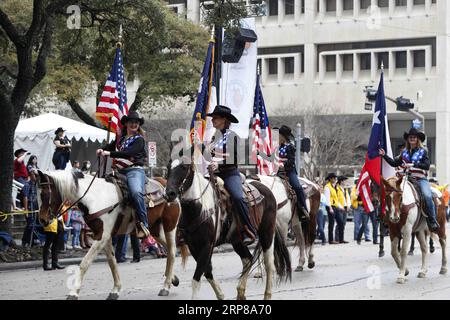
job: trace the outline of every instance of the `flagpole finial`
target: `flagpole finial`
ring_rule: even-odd
[[[215,26],[213,25],[211,29],[211,35],[210,40],[213,41],[214,41],[215,35]]]
[[[260,76],[261,74],[261,68],[260,64],[257,63],[257,75]]]
[[[381,70],[383,73],[384,69],[384,63],[382,59],[381,64]]]
[[[118,41],[116,45],[117,45],[118,48],[122,47],[122,37],[123,31],[122,24],[120,24],[119,31]]]

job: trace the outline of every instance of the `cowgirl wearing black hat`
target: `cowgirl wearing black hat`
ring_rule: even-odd
[[[70,158],[70,149],[71,145],[68,138],[64,135],[65,130],[60,127],[55,131],[55,135],[54,143],[56,147],[52,160],[56,170],[64,170],[66,167],[66,165]]]
[[[423,143],[426,138],[425,134],[412,127],[409,132],[404,132],[404,139],[406,142],[406,146],[402,153],[394,159],[390,158],[383,149],[380,149],[380,155],[393,167],[400,167],[403,169],[409,168],[409,172],[411,177],[415,178],[419,185],[426,202],[429,228],[433,231],[437,231],[439,229],[439,225],[436,219],[436,209],[432,197],[432,193],[429,182],[427,178],[430,167],[430,160],[426,149],[424,148]]]
[[[143,167],[145,163],[146,154],[144,132],[141,127],[144,121],[137,112],[131,111],[128,115],[123,116],[120,121],[124,127],[124,136],[118,137],[108,145],[102,149],[97,150],[97,155],[110,156],[114,159],[112,166],[127,177],[128,189],[133,200],[137,215],[140,222],[137,223],[137,234],[138,238],[144,238],[150,235],[148,223],[146,206],[144,198],[145,190],[145,172]]]
[[[212,124],[217,130],[221,138],[217,140],[213,140],[210,149],[213,160],[210,164],[211,170],[218,171],[216,175],[224,180],[224,184],[232,199],[233,208],[239,215],[244,225],[244,232],[242,236],[244,245],[248,245],[254,242],[257,236],[257,232],[250,222],[249,215],[249,209],[244,199],[241,179],[237,164],[237,137],[233,132],[229,130],[231,123],[239,123],[238,119],[231,113],[231,109],[225,106],[218,105],[212,113],[206,115],[212,117]],[[230,159],[231,153],[226,149],[232,146],[234,141],[233,160]]]
[[[295,164],[295,156],[296,150],[295,146],[291,141],[295,139],[290,128],[284,125],[279,128],[280,138],[279,136],[280,146],[278,150],[280,161],[280,167],[278,171],[278,176],[284,177],[288,178],[290,184],[294,190],[297,196],[297,202],[298,212],[300,220],[309,220],[309,214],[307,208],[306,202],[306,198],[302,187],[299,181]]]

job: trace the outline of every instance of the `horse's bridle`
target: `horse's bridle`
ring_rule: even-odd
[[[206,192],[210,184],[211,180],[212,179],[208,179],[208,183],[200,195],[200,196],[194,199],[182,199],[182,196],[185,190],[185,184],[189,177],[191,173],[194,174],[194,172],[192,169],[192,165],[190,165],[186,175],[183,180],[178,190],[180,201],[187,203],[185,202],[194,202],[200,200]]]
[[[52,207],[52,193],[51,186],[55,186],[54,185],[50,180],[50,178],[46,175],[44,174],[46,181],[38,184],[40,185],[38,186],[48,186],[49,200],[48,204],[48,208],[49,218],[54,218],[55,216],[52,212],[51,205]],[[63,206],[64,205],[64,201],[61,201],[61,203],[56,213],[56,216],[59,217],[58,214]]]

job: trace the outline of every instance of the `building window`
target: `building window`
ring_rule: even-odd
[[[284,73],[287,74],[294,74],[294,57],[287,57],[283,59],[284,61]]]
[[[360,56],[360,70],[371,70],[371,54],[369,53],[361,53]]]
[[[278,14],[278,0],[269,0],[269,16],[277,16]]]
[[[269,68],[268,73],[270,75],[274,75],[278,74],[278,59],[276,58],[269,58],[268,60],[268,64]]]
[[[360,7],[361,9],[365,9],[369,8],[371,4],[371,0],[360,0]]]
[[[353,69],[353,54],[346,54],[344,55],[343,56],[343,70],[346,71],[352,71]]]
[[[401,52],[396,52],[396,67],[397,69],[406,68],[407,66],[407,55],[406,51],[399,51]]]
[[[294,0],[285,0],[285,15],[294,15],[294,10],[295,6],[294,4]]]
[[[395,6],[399,7],[403,6],[407,6],[407,0],[396,0],[395,5]]]
[[[387,8],[389,5],[389,0],[378,0],[378,7],[383,8]]]
[[[328,72],[332,72],[336,71],[336,56],[334,55],[328,55],[330,56],[325,56],[326,62],[326,71]]]
[[[413,52],[414,60],[414,67],[421,68],[425,67],[425,50],[419,50]]]
[[[335,12],[336,10],[336,0],[327,0],[326,3],[326,11],[329,12]]]
[[[176,14],[178,14],[178,7],[176,6],[169,8]]]
[[[416,5],[425,5],[425,0],[414,0],[413,4]]]
[[[389,56],[388,52],[382,52],[378,53],[378,68],[381,68],[382,62],[383,64],[385,69],[389,68]]]
[[[344,11],[348,11],[353,10],[353,0],[344,0],[343,3],[343,9]]]

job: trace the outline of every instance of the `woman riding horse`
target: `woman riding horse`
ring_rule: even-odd
[[[206,115],[212,117],[212,124],[219,132],[222,138],[217,141],[213,141],[210,149],[213,160],[210,164],[211,170],[217,171],[216,175],[223,179],[225,188],[230,194],[234,210],[239,214],[244,225],[243,240],[244,245],[248,245],[254,242],[256,239],[257,232],[250,222],[249,217],[249,209],[247,204],[244,199],[242,187],[242,182],[237,164],[237,137],[233,132],[229,130],[231,123],[239,123],[238,119],[231,113],[231,109],[225,106],[217,105],[213,112]],[[232,155],[226,151],[229,146],[233,146]],[[230,141],[235,143],[230,145]]]
[[[145,192],[145,173],[143,167],[146,158],[145,141],[143,136],[144,132],[141,127],[144,121],[137,112],[131,111],[128,116],[123,116],[120,121],[125,128],[126,134],[119,138],[117,143],[117,138],[105,147],[96,151],[98,155],[113,157],[113,167],[123,174],[127,176],[127,183],[129,191],[134,203],[138,218],[141,222],[137,223],[138,238],[144,238],[150,236],[146,206],[144,198]]]
[[[297,196],[297,204],[299,217],[301,221],[309,220],[309,215],[306,202],[306,198],[302,187],[299,181],[295,164],[295,158],[296,150],[295,146],[291,141],[295,139],[290,128],[286,125],[282,125],[279,129],[279,135],[280,146],[278,150],[280,159],[279,168],[277,175],[283,178],[287,176],[289,183],[294,190]]]
[[[409,132],[404,132],[404,139],[406,142],[406,147],[400,155],[393,159],[386,155],[385,150],[381,149],[378,151],[388,163],[393,167],[402,167],[405,171],[408,167],[411,177],[415,178],[419,185],[425,200],[429,226],[432,231],[436,231],[439,229],[439,225],[436,219],[436,209],[432,197],[432,193],[429,182],[427,179],[428,171],[430,168],[430,160],[426,149],[424,148],[423,143],[426,138],[425,134],[412,127]]]

